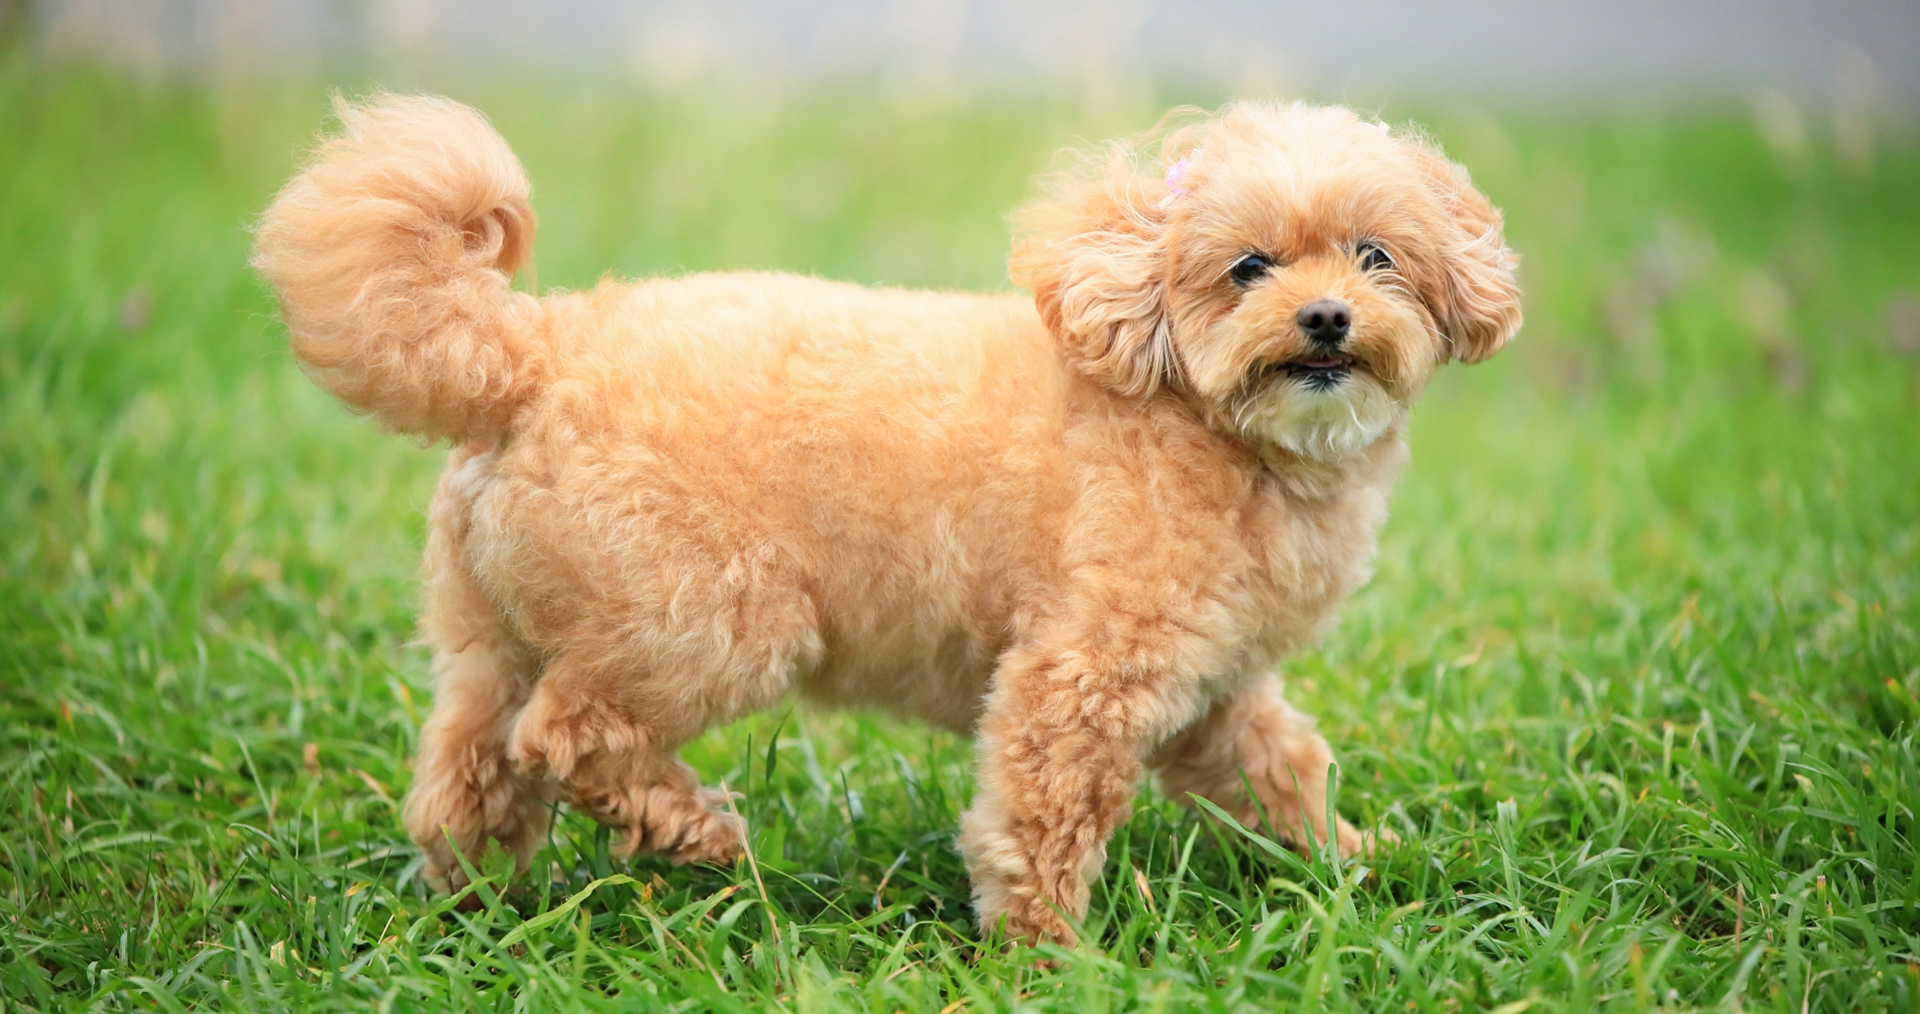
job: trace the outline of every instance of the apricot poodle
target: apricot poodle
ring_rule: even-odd
[[[741,823],[675,752],[705,729],[772,704],[792,690],[826,704],[880,707],[977,737],[977,792],[959,830],[981,926],[1019,938],[1067,941],[1143,773],[1299,840],[1333,834],[1343,855],[1366,849],[1369,836],[1324,816],[1331,751],[1312,720],[1287,705],[1272,667],[1318,635],[1368,573],[1411,407],[1438,366],[1492,356],[1520,326],[1521,308],[1498,210],[1432,145],[1339,108],[1252,103],[1072,160],[1017,217],[1010,274],[1032,297],[875,289],[778,273],[695,274],[533,296],[511,286],[534,241],[528,182],[508,146],[477,112],[445,99],[385,96],[338,110],[345,132],[324,142],[259,221],[254,263],[276,289],[298,359],[317,384],[389,429],[454,446],[431,509],[423,625],[439,679],[404,817],[438,885],[463,881],[448,841],[471,857],[492,838],[527,862],[544,834],[545,801],[556,798],[624,831],[624,849],[727,864],[743,852]]]

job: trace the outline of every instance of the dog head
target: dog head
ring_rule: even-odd
[[[1521,325],[1520,300],[1498,210],[1470,184],[1466,172],[1419,138],[1370,123],[1341,108],[1242,103],[1199,125],[1164,133],[1154,160],[1126,142],[1054,174],[1042,197],[1019,212],[1010,269],[1014,282],[1032,290],[1042,317],[1077,370],[1120,393],[1145,396],[1166,388],[1197,401],[1209,420],[1244,437],[1318,459],[1337,459],[1364,450],[1404,416],[1437,367],[1451,358],[1474,363],[1495,354]]]

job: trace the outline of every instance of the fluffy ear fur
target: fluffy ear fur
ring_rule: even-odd
[[[1116,148],[1106,165],[1091,173],[1069,170],[1058,174],[1041,198],[1017,212],[1009,272],[1014,283],[1033,291],[1039,313],[1077,368],[1098,382],[1125,394],[1146,395],[1173,376],[1177,367],[1166,312],[1165,214],[1158,205],[1166,186],[1137,172],[1127,151]]]
[[[1458,230],[1443,245],[1444,271],[1436,291],[1429,294],[1429,305],[1454,357],[1469,364],[1483,361],[1499,351],[1520,327],[1522,320],[1520,293],[1513,274],[1518,259],[1504,242],[1501,213],[1472,185],[1465,170],[1431,148],[1419,146],[1419,156],[1433,188]]]

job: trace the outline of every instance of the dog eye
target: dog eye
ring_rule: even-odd
[[[1368,272],[1393,269],[1394,265],[1392,258],[1379,244],[1371,242],[1360,243],[1356,250],[1356,255],[1359,260],[1361,269]]]
[[[1236,285],[1247,286],[1267,274],[1271,267],[1271,262],[1266,258],[1257,254],[1249,254],[1235,263],[1229,270],[1229,276]]]

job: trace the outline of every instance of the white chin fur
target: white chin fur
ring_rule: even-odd
[[[1368,447],[1393,424],[1401,408],[1372,377],[1357,372],[1349,374],[1338,386],[1318,391],[1300,378],[1281,381],[1261,397],[1257,410],[1247,419],[1246,432],[1303,456],[1321,460],[1331,460],[1350,456]]]

